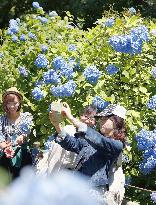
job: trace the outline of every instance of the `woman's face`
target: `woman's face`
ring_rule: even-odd
[[[114,124],[112,120],[108,117],[102,117],[100,120],[99,124],[100,126],[100,131],[103,135],[110,136],[113,134],[114,126]]]
[[[11,114],[12,114],[16,113],[18,109],[20,104],[19,99],[16,95],[12,94],[8,95],[7,94],[5,101],[5,105],[7,109],[7,112]]]

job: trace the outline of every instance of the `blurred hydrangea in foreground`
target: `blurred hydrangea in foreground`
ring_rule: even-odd
[[[97,205],[97,203],[88,193],[89,189],[87,185],[83,179],[79,176],[75,175],[71,175],[71,174],[67,172],[63,172],[48,178],[44,177],[39,177],[35,175],[31,169],[27,168],[22,171],[21,178],[20,176],[15,182],[14,181],[5,193],[4,196],[0,197],[0,204],[3,205],[59,205]]]

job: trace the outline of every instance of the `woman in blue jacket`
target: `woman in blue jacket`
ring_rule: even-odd
[[[99,132],[89,127],[72,116],[70,109],[68,105],[62,109],[63,116],[64,114],[68,120],[69,119],[73,125],[77,127],[78,131],[75,138],[71,137],[66,133],[61,125],[57,120],[58,119],[56,115],[55,111],[51,111],[49,115],[50,119],[56,130],[58,134],[55,140],[66,150],[74,152],[78,154],[77,160],[77,164],[75,168],[78,171],[82,174],[89,177],[90,184],[98,190],[108,191],[109,187],[109,172],[112,165],[118,158],[124,147],[124,143],[126,138],[126,133],[125,122],[124,122],[126,111],[124,107],[117,105],[110,105],[102,112],[96,115],[99,119]]]

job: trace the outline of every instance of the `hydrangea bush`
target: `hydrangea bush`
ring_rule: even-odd
[[[133,178],[137,177],[142,180],[143,185],[152,189],[153,185],[149,178],[154,176],[156,155],[155,152],[155,145],[151,147],[155,134],[149,134],[154,133],[156,112],[155,68],[156,62],[154,57],[156,50],[156,23],[142,18],[133,7],[125,11],[121,14],[110,12],[105,12],[104,16],[95,22],[95,27],[87,30],[83,30],[78,26],[74,24],[72,15],[68,12],[62,20],[55,10],[45,14],[43,9],[37,2],[33,2],[32,9],[32,14],[22,17],[22,19],[10,19],[9,26],[3,33],[3,44],[0,51],[0,67],[1,73],[0,78],[1,82],[0,86],[1,94],[10,86],[17,86],[21,91],[24,97],[23,110],[31,112],[35,118],[36,135],[43,144],[52,131],[52,127],[48,119],[48,108],[51,102],[58,99],[61,99],[71,105],[73,114],[78,115],[80,109],[84,106],[89,104],[93,104],[97,106],[99,111],[106,107],[110,103],[117,103],[125,106],[128,111],[127,113],[128,141],[131,146],[129,152],[125,151],[129,160],[125,162],[125,173]],[[145,140],[148,148],[143,150],[139,148],[144,146]],[[149,180],[143,179],[143,173],[148,176]],[[147,132],[147,138],[144,138],[144,128]],[[137,191],[136,195],[138,199],[142,200]],[[138,180],[134,180],[134,183],[139,184]],[[135,137],[140,135],[140,138]],[[35,140],[32,137],[31,141]],[[148,146],[151,146],[149,151]]]

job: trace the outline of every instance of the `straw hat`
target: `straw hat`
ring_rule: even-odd
[[[12,87],[8,89],[7,89],[5,93],[2,95],[2,97],[3,101],[5,97],[9,94],[13,94],[19,97],[20,101],[24,100],[23,99],[23,97],[17,89],[16,87]]]

